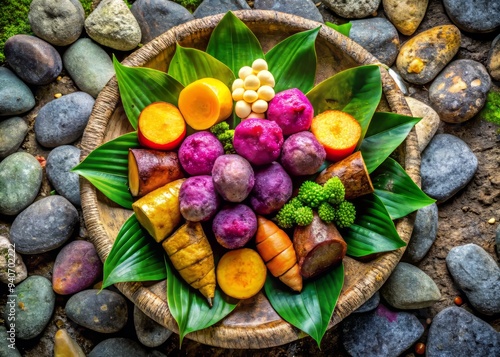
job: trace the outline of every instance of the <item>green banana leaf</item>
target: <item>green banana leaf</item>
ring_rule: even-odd
[[[233,72],[237,76],[241,67],[246,66],[251,66],[254,60],[265,57],[259,41],[250,29],[239,19],[231,12],[227,12],[216,27],[212,33],[207,47],[206,52],[228,66]]]
[[[226,316],[236,307],[238,300],[231,299],[220,292],[220,289],[216,289],[212,307],[209,306],[205,297],[190,287],[178,274],[168,259],[165,259],[165,263],[167,272],[167,299],[170,312],[178,324],[180,344],[182,344],[183,339],[188,333],[200,330],[209,327],[223,319]]]
[[[333,23],[329,22],[325,22],[325,25],[337,31],[347,37],[349,37],[351,26],[352,28],[352,23],[348,22],[344,24],[340,25],[337,25]]]
[[[316,279],[305,282],[302,292],[300,294],[293,291],[278,280],[268,275],[265,285],[265,292],[273,308],[283,319],[312,337],[317,343],[319,348],[322,339],[325,333],[341,292],[344,281],[344,270],[343,263],[322,275]]]
[[[361,257],[377,253],[391,251],[407,245],[399,236],[386,208],[381,200],[375,194],[371,194],[354,201],[357,213],[355,222],[347,229],[340,230],[343,237],[347,244],[347,255],[354,257]]]
[[[416,124],[422,119],[413,117],[401,115],[396,113],[376,112],[373,116],[372,120],[360,147],[368,172],[371,173],[403,142],[415,124]]]
[[[168,74],[185,86],[199,79],[209,77],[215,78],[220,80],[229,87],[235,79],[234,75],[230,68],[223,63],[207,53],[193,48],[186,48],[177,44],[175,53],[169,65]]]
[[[393,220],[403,217],[414,211],[424,207],[435,202],[435,200],[426,195],[415,183],[408,175],[404,169],[393,159],[388,157],[371,176],[375,190],[375,194],[378,196],[385,206],[390,216]]]
[[[368,65],[353,68],[342,71],[315,86],[311,91],[306,94],[314,108],[316,115],[327,110],[340,110],[350,114],[361,124],[362,132],[358,147],[363,139],[369,126],[372,117],[378,105],[382,95],[382,85],[380,71],[379,67],[375,65]]]
[[[117,59],[113,56],[113,62],[116,74],[120,95],[125,112],[129,121],[134,129],[137,129],[137,123],[139,115],[146,106],[154,102],[161,101],[167,102],[177,106],[177,103],[180,92],[183,88],[182,84],[175,79],[164,72],[148,68],[138,67],[129,67],[121,65]]]
[[[103,144],[91,152],[81,163],[74,167],[71,171],[77,173],[85,178],[107,197],[114,202],[125,208],[132,209],[133,198],[129,191],[128,184],[128,156],[129,148],[140,148],[137,137],[136,131],[118,137],[108,142]]]
[[[269,70],[273,75],[275,79],[275,92],[277,93],[286,89],[293,88],[299,88],[304,94],[312,89],[314,85],[316,71],[317,61],[315,46],[315,41],[321,27],[297,33],[287,38],[276,45],[265,55],[268,64]]]
[[[102,288],[106,287],[119,282],[144,281],[162,280],[166,278],[166,272],[164,262],[164,255],[161,248],[140,224],[135,215],[135,213],[125,222],[121,228],[109,254],[104,264],[103,274],[104,273]]]

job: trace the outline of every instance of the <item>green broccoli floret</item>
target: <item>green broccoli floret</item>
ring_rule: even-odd
[[[291,228],[296,223],[295,220],[295,213],[296,209],[292,204],[288,203],[281,208],[275,218],[276,218],[277,224],[282,228]]]
[[[345,189],[343,184],[338,177],[332,177],[324,184],[323,188],[325,193],[326,201],[334,205],[339,204],[344,201],[345,195]]]
[[[234,130],[232,130],[227,122],[220,122],[210,128],[210,132],[214,134],[223,146],[226,154],[230,154],[235,153],[234,147],[233,146]]]
[[[318,214],[320,219],[324,222],[329,223],[333,221],[335,217],[335,208],[327,202],[322,202],[324,203],[321,203],[318,209]]]
[[[322,186],[312,181],[304,181],[301,185],[299,189],[298,196],[297,196],[303,204],[309,207],[314,208],[319,206],[325,199],[324,191]]]
[[[211,133],[218,137],[220,135],[230,129],[229,125],[227,122],[223,121],[219,123],[214,125],[209,129]]]
[[[354,223],[356,216],[356,212],[355,208],[353,204],[347,201],[343,201],[342,203],[337,206],[337,210],[335,212],[335,216],[334,221],[338,228],[345,228],[350,226]]]
[[[300,199],[298,197],[295,197],[290,200],[287,204],[291,205],[296,209],[304,206]]]
[[[312,223],[313,219],[313,212],[312,208],[306,206],[302,207],[301,207],[294,210],[294,215],[297,225],[302,226],[306,226]]]

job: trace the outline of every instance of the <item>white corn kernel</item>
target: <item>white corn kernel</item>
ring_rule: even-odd
[[[233,100],[236,101],[243,100],[243,96],[245,91],[244,88],[237,88],[233,90],[232,95]]]
[[[258,72],[264,70],[268,70],[268,66],[267,62],[263,59],[257,59],[252,63],[252,67],[255,72]]]
[[[244,81],[244,88],[247,90],[252,90],[256,91],[260,86],[260,81],[257,76],[252,74],[247,76]]]
[[[237,101],[235,105],[235,111],[236,115],[240,118],[246,118],[251,112],[251,105],[243,100],[239,100],[241,101]]]
[[[235,79],[235,80],[232,85],[232,91],[233,91],[238,88],[242,88],[244,87],[244,83],[243,79],[239,78]]]
[[[275,92],[273,88],[267,85],[264,85],[260,87],[257,92],[259,99],[266,100],[264,101],[269,101],[274,98],[275,94]]]
[[[261,85],[267,85],[271,87],[274,87],[275,83],[275,80],[272,74],[267,70],[262,70],[257,74],[257,78],[259,79]]]
[[[256,101],[258,99],[258,95],[256,91],[254,90],[245,90],[243,94],[243,98],[242,99],[248,103],[252,103]]]
[[[241,68],[238,73],[239,78],[243,80],[249,75],[251,75],[253,73],[253,69],[249,66],[245,66]]]
[[[268,105],[267,101],[260,99],[253,103],[251,108],[253,112],[260,114],[264,113],[268,109]]]

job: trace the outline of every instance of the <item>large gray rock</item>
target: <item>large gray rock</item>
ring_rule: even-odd
[[[56,46],[66,46],[72,43],[78,39],[83,29],[85,16],[84,10],[79,0],[33,0],[30,5],[30,9],[28,14],[28,18],[32,29],[35,35]]]
[[[148,357],[148,352],[135,341],[127,338],[116,337],[104,340],[95,346],[88,356],[89,357],[110,357],[125,356],[144,357]]]
[[[447,14],[456,26],[467,32],[480,33],[485,33],[492,32],[500,28],[500,2],[488,0],[476,0],[472,1],[468,0],[443,0],[443,4]]]
[[[35,99],[29,87],[15,75],[12,71],[5,67],[0,67],[0,116],[11,116],[24,113],[32,109],[35,105]]]
[[[14,251],[15,247],[11,243],[6,237],[0,235],[0,281],[5,284],[12,284],[16,285],[27,278],[27,274],[28,274],[26,266],[23,261],[22,256]]]
[[[82,38],[70,46],[63,55],[63,63],[65,68],[79,89],[89,94],[95,98],[115,73],[112,61],[108,54],[98,45],[89,38]]]
[[[221,13],[226,13],[227,11],[246,10],[250,10],[251,8],[245,0],[204,0],[196,9],[193,13],[194,18],[200,18]]]
[[[472,306],[481,313],[487,315],[492,315],[500,313],[500,268],[494,259],[482,248],[475,244],[465,244],[467,245],[457,246],[451,249],[446,258],[447,267],[455,282],[466,295]]]
[[[271,10],[278,11],[295,15],[299,16],[315,21],[320,22],[324,22],[321,14],[315,4],[310,0],[255,0],[254,5],[254,9],[263,10]]]
[[[70,171],[80,162],[80,149],[70,145],[62,145],[52,150],[47,157],[46,166],[46,171],[49,181],[58,193],[67,199],[76,206],[81,206],[79,179],[79,174]]]
[[[423,259],[423,258],[427,253],[436,239],[438,226],[438,209],[436,204],[434,203],[418,210],[416,216],[410,241],[405,252],[405,258],[412,263],[416,263]]]
[[[500,356],[500,334],[493,329],[489,324],[461,308],[453,306],[440,311],[434,318],[430,327],[427,341],[426,352],[426,357],[444,357],[465,356],[496,357]]]
[[[0,160],[4,158],[17,151],[20,146],[24,140],[25,137],[28,132],[28,126],[26,122],[23,118],[19,117],[13,117],[5,120],[0,121]]]
[[[380,5],[381,0],[345,0],[341,1],[335,0],[322,0],[323,4],[324,4],[337,14],[342,17],[353,19],[353,18],[357,19],[366,17],[375,13]]]
[[[58,248],[70,238],[79,221],[78,212],[68,200],[61,196],[48,196],[39,200],[32,204],[18,215],[13,222],[10,231],[10,240],[16,247],[16,251],[22,254],[36,254],[46,252]]]

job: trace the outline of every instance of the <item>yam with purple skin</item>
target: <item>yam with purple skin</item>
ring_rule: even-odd
[[[195,222],[206,221],[213,217],[216,213],[221,203],[220,197],[216,191],[211,176],[207,175],[201,175],[199,176],[193,176],[187,179],[182,183],[179,194],[179,205],[181,214],[186,220]]]
[[[297,88],[291,88],[278,93],[274,97],[269,103],[267,113],[267,119],[275,122],[281,127],[284,137],[302,131],[308,130],[311,125],[314,114],[314,108],[306,96]]]
[[[178,153],[179,160],[183,169],[190,175],[210,175],[215,161],[218,157],[224,154],[224,149],[222,145],[215,135],[207,131],[201,131],[186,137],[180,147]]]
[[[272,164],[259,168],[255,170],[255,184],[249,196],[250,204],[254,211],[258,214],[265,215],[273,213],[282,208],[283,206],[292,196],[293,186],[291,178],[279,163],[273,162]]]
[[[248,160],[253,165],[264,165],[269,164],[279,158],[284,139],[281,128],[274,122],[262,119],[254,118],[243,120],[243,121],[236,126],[233,141],[233,145],[236,153]]]
[[[309,175],[315,174],[321,167],[326,157],[326,153],[323,147],[312,133],[308,131],[303,131],[291,135],[284,141],[280,161],[282,165],[289,174],[294,176]]]
[[[225,207],[219,211],[213,219],[212,228],[214,234],[219,244],[228,249],[236,249],[245,246],[248,242],[255,234],[257,230],[257,217],[250,207],[243,204],[237,204]]]
[[[241,202],[246,199],[246,198],[251,191],[254,185],[254,172],[249,162],[241,156],[236,154],[228,154],[217,157],[212,170],[212,178],[215,188],[224,200],[232,202]]]

